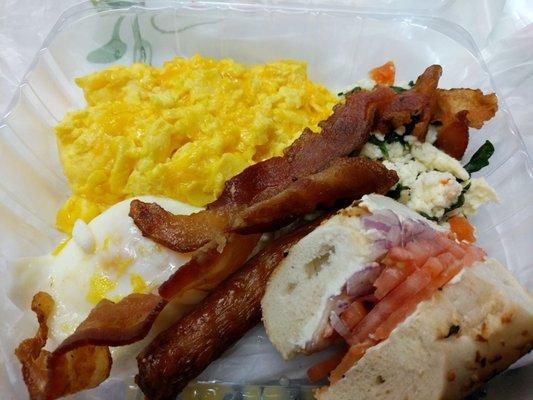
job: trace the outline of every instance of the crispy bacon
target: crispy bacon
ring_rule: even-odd
[[[231,230],[241,233],[247,233],[267,231],[285,224],[296,217],[314,211],[318,205],[332,206],[335,201],[342,199],[357,199],[367,193],[386,193],[398,180],[396,172],[386,169],[382,164],[363,157],[344,157],[335,160],[326,168],[322,171],[294,182],[284,191],[264,201],[252,205],[239,212],[231,224]]]
[[[388,104],[381,110],[377,117],[376,128],[383,133],[387,133],[390,129],[394,129],[404,125],[413,124],[413,134],[423,141],[427,132],[428,125],[430,121],[436,105],[436,89],[443,69],[438,65],[432,65],[425,70],[423,74],[419,76],[413,88],[398,95]]]
[[[480,129],[486,121],[490,120],[495,114],[498,108],[496,95],[492,93],[484,95],[482,91],[478,89],[457,88],[447,90],[439,89],[437,92],[437,107],[433,120],[446,124],[453,120],[457,114],[462,111],[468,111],[466,116],[469,126],[475,128]]]
[[[27,339],[20,344],[15,352],[22,365],[22,374],[32,400],[43,399],[54,399],[83,390],[95,387],[108,378],[112,363],[111,355],[108,346],[116,346],[130,344],[145,337],[158,314],[166,303],[161,297],[151,294],[132,294],[117,303],[106,300],[102,300],[79,326],[73,334],[66,339],[52,352],[44,350],[48,335],[47,321],[54,309],[54,301],[50,295],[40,291],[33,298],[32,309],[37,315],[39,326],[38,332],[34,338]]]
[[[260,303],[270,274],[295,243],[314,229],[317,223],[305,226],[294,232],[273,241],[263,250],[247,262],[243,268],[223,283],[197,306],[193,311],[175,324],[158,335],[137,357],[139,372],[135,380],[146,396],[152,400],[173,399],[194,378],[250,329],[260,321],[261,313]]]
[[[228,239],[227,243],[221,252],[218,250],[218,246],[213,242],[196,251],[188,262],[177,270],[172,276],[159,287],[159,294],[164,298],[168,300],[185,293],[190,290],[195,290],[210,291],[223,281],[230,275],[243,265],[256,246],[261,236],[260,234],[250,235],[245,236],[241,235],[233,234]]]
[[[467,147],[469,138],[468,131],[468,127],[481,128],[485,122],[493,117],[497,110],[497,99],[494,93],[484,95],[480,90],[466,89],[455,89],[445,90],[439,89],[437,92],[437,106],[434,114],[432,120],[441,122],[443,126],[440,130],[435,145],[442,150],[451,156],[457,159],[461,159]]]
[[[224,232],[229,222],[229,209],[206,210],[189,215],[175,215],[167,211],[155,203],[145,203],[136,199],[131,202],[129,215],[141,231],[143,235],[169,248],[179,252],[190,252],[195,250],[215,239],[219,245],[224,245],[226,239]]]
[[[425,70],[423,74],[419,76],[412,90],[419,93],[424,94],[427,98],[427,104],[420,112],[418,121],[415,125],[413,131],[413,135],[421,141],[424,141],[426,136],[429,124],[431,121],[437,105],[437,88],[439,80],[442,74],[442,67],[439,65],[432,65]]]
[[[336,105],[332,114],[327,120],[320,122],[321,134],[316,134],[306,128],[300,137],[290,146],[286,149],[283,156],[269,159],[248,167],[244,171],[227,181],[222,193],[217,200],[207,206],[208,210],[224,206],[249,204],[266,199],[267,193],[260,196],[266,189],[271,189],[270,195],[280,191],[292,183],[293,179],[298,179],[321,170],[335,159],[359,151],[367,140],[371,129],[374,123],[374,116],[376,109],[381,108],[393,100],[395,94],[391,89],[384,87],[378,87],[371,91],[352,93],[346,97],[345,103]]]
[[[453,120],[443,125],[438,134],[437,139],[435,142],[435,146],[451,156],[459,160],[463,157],[465,151],[468,145],[469,137],[469,132],[467,116],[468,112],[466,110],[458,112]]]
[[[74,333],[63,341],[54,352],[64,352],[87,344],[111,346],[120,346],[130,344],[142,339],[146,336],[156,318],[167,302],[156,294],[150,294],[132,293],[116,303],[106,299],[101,300],[82,323],[78,326]]]
[[[270,231],[282,227],[297,217],[313,211],[320,205],[331,205],[337,200],[358,198],[367,193],[386,193],[399,179],[394,171],[387,170],[381,163],[364,158],[355,158],[343,157],[335,160],[322,171],[293,181],[284,190],[250,206],[234,206],[231,215],[227,207],[201,211],[190,216],[184,215],[174,215],[155,204],[147,204],[137,200],[131,202],[130,215],[143,234],[172,249],[182,252],[190,251],[211,241],[220,243],[229,231],[240,233],[254,233]],[[196,224],[189,223],[189,216]],[[226,227],[221,223],[226,220]]]
[[[50,352],[44,349],[48,336],[48,330],[47,321],[54,308],[54,301],[50,295],[40,291],[34,297],[32,303],[32,310],[36,313],[40,327],[35,337],[23,341],[14,352],[22,365],[22,374],[28,390],[30,399],[35,400],[48,399],[54,399],[86,389],[95,387],[109,377],[112,361],[108,347],[102,346],[87,345],[61,352]]]

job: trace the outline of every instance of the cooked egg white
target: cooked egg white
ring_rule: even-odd
[[[434,126],[430,126],[428,133],[429,141],[421,142],[411,135],[405,135],[405,127],[396,130],[398,137],[391,142],[385,141],[385,136],[376,132],[372,135],[381,142],[381,147],[373,143],[365,143],[360,155],[376,160],[382,160],[383,165],[397,172],[400,186],[398,201],[416,211],[440,220],[445,214],[449,216],[457,214],[468,216],[474,215],[480,206],[489,202],[499,202],[496,193],[483,178],[471,178],[468,172],[461,166],[460,162],[434,146],[430,143],[436,136],[436,130]],[[458,204],[461,194],[465,194],[461,205]]]
[[[329,116],[338,98],[324,87],[308,80],[305,62],[281,61],[247,67],[230,60],[215,60],[196,56],[189,59],[177,58],[157,68],[142,64],[127,66],[114,66],[94,74],[77,79],[76,83],[83,89],[87,107],[67,114],[56,128],[60,158],[73,194],[58,212],[56,226],[68,233],[78,218],[87,222],[113,204],[126,198],[142,195],[160,195],[201,207],[217,197],[226,181],[253,163],[278,155],[297,138],[306,126],[318,132],[318,123]]]
[[[160,245],[144,237],[128,215],[130,200],[125,200],[110,208],[87,224],[80,220],[76,221],[71,238],[59,247],[51,254],[40,257],[20,259],[13,267],[13,284],[10,295],[13,302],[22,309],[27,310],[35,293],[42,291],[49,293],[55,301],[55,309],[49,321],[49,341],[47,348],[53,348],[73,332],[100,300],[105,298],[116,302],[131,293],[145,293],[153,291],[174,272],[189,259],[188,255],[175,252]],[[143,195],[140,199],[146,202],[156,202],[166,209],[176,214],[189,214],[199,209],[174,200]],[[29,332],[27,336],[32,336],[34,332]]]

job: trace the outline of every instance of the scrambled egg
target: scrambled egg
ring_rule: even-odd
[[[190,59],[175,59],[158,68],[136,63],[130,67],[115,66],[75,81],[83,89],[88,106],[84,109],[68,113],[56,128],[61,160],[73,193],[57,214],[57,227],[68,233],[78,217],[87,222],[107,208],[125,198],[146,194],[165,196],[200,207],[214,200],[222,190],[225,181],[255,162],[278,155],[297,138],[305,126],[318,131],[317,123],[330,115],[337,98],[322,86],[308,80],[305,62],[282,61],[248,67],[229,60],[218,61],[196,56]]]

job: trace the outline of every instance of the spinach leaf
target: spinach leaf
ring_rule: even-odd
[[[420,114],[413,114],[411,120],[407,125],[406,123],[405,128],[406,130],[404,135],[409,135],[413,132],[415,125],[419,122],[421,117]]]
[[[439,219],[436,217],[429,216],[429,215],[423,212],[420,212],[418,213],[427,219],[437,222],[438,222]]]
[[[489,159],[493,154],[495,149],[492,143],[487,140],[474,154],[468,163],[463,168],[470,174],[471,174],[480,170],[489,164]]]
[[[408,82],[408,84],[411,88],[415,86],[414,80],[413,82],[412,80]]]
[[[450,207],[445,210],[445,214],[453,210],[463,206],[465,201],[465,194],[469,189],[471,185],[470,181],[462,190],[456,202],[450,206]]]
[[[358,86],[355,87],[345,92],[340,92],[336,95],[341,96],[346,96],[353,93],[362,91],[362,88]]]
[[[376,137],[372,135],[371,135],[368,141],[368,142],[373,144],[379,147],[384,157],[388,157],[389,156],[385,141],[382,141],[380,140]]]
[[[409,189],[409,187],[401,185],[399,182],[394,189],[390,190],[387,194],[387,196],[392,198],[396,200],[397,199],[399,199],[403,190]]]
[[[394,86],[390,86],[390,87],[395,93],[399,94],[408,90],[409,89],[401,88],[403,87]]]

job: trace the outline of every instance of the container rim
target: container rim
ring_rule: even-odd
[[[498,97],[499,109],[504,112],[512,134],[518,138],[522,152],[526,155],[529,175],[533,178],[533,159],[518,128],[510,111],[483,58],[480,50],[472,36],[465,28],[454,22],[432,14],[435,10],[449,7],[456,0],[445,0],[444,4],[439,7],[426,9],[406,8],[396,10],[382,7],[373,7],[334,3],[328,3],[318,0],[310,0],[306,3],[296,0],[263,0],[259,3],[255,2],[224,0],[111,0],[104,2],[100,0],[85,0],[77,4],[66,8],[52,27],[28,67],[10,102],[0,116],[0,127],[5,126],[5,121],[14,109],[20,98],[22,89],[28,82],[28,76],[35,68],[41,55],[54,39],[55,35],[68,25],[86,17],[102,14],[106,15],[127,12],[133,13],[150,11],[187,9],[191,10],[214,9],[246,12],[261,11],[291,13],[299,13],[306,12],[346,17],[401,20],[424,26],[431,22],[432,29],[444,34],[462,46],[474,56],[487,76]]]

